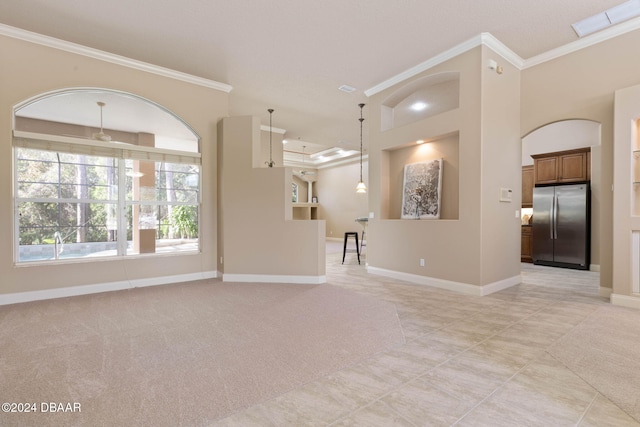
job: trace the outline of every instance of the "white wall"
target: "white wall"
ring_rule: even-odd
[[[320,205],[319,210],[319,218],[326,220],[326,232],[328,238],[343,238],[345,232],[350,231],[361,232],[361,226],[355,222],[356,217],[368,217],[368,193],[364,194],[356,193],[355,189],[359,179],[360,169],[359,162],[355,162],[318,170],[318,179],[315,185],[315,191]],[[363,179],[368,187],[368,161],[363,161]]]
[[[600,145],[600,129],[601,125],[597,122],[589,120],[564,120],[543,126],[531,132],[522,139],[522,165],[533,165],[532,155]]]

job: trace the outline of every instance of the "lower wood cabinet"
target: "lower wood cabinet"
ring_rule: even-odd
[[[531,225],[523,225],[521,228],[521,262],[527,262],[532,263],[533,240],[532,237],[532,229]]]

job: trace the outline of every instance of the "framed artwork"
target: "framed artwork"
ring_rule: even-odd
[[[298,201],[298,186],[296,183],[292,183],[292,201],[293,203],[297,203]]]
[[[316,196],[313,196],[312,199],[312,203],[318,203],[318,200]]]
[[[443,163],[442,159],[431,160],[431,161],[409,164],[405,165],[404,169],[403,192],[401,219],[440,219],[442,178],[442,169]]]

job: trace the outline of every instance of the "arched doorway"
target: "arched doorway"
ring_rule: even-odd
[[[600,271],[601,226],[600,228],[601,214],[600,198],[601,190],[601,124],[592,120],[572,119],[548,123],[526,134],[522,139],[522,166],[533,165],[532,155],[589,147],[591,148],[591,262],[590,270],[595,271]],[[529,213],[523,209],[523,215]]]

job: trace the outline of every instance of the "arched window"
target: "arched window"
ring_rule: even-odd
[[[91,260],[101,257],[181,253],[199,250],[200,160],[198,136],[187,124],[166,109],[150,101],[131,94],[107,90],[82,88],[59,91],[42,95],[16,106],[14,110],[14,169],[16,216],[15,262],[26,263],[72,260]]]

